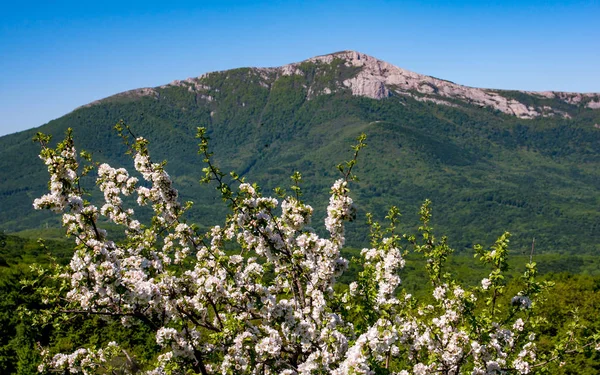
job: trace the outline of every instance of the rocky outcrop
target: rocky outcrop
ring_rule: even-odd
[[[543,116],[553,116],[570,117],[567,112],[548,106],[542,106],[536,107],[522,103],[500,90],[483,89],[464,86],[448,81],[420,74],[400,68],[365,54],[354,51],[344,51],[337,53],[314,57],[305,61],[329,64],[336,59],[343,59],[346,65],[362,68],[355,76],[342,82],[343,86],[350,89],[353,95],[381,99],[389,96],[393,93],[410,96],[418,100],[433,102],[439,104],[456,106],[456,104],[444,99],[455,99],[473,105],[492,108],[507,114],[522,118],[533,118]],[[557,92],[523,92],[523,93],[549,99],[558,99],[572,105],[583,105],[588,108],[595,109],[600,108],[600,94],[588,94]],[[280,67],[282,75],[303,74],[298,67],[301,63],[295,63]]]
[[[586,104],[586,107],[593,109],[600,109],[600,99],[597,101],[591,101]]]
[[[447,81],[409,71],[395,66],[367,55],[353,51],[346,51],[334,54],[315,57],[307,61],[318,61],[324,63],[330,63],[335,58],[345,59],[347,65],[361,68],[360,72],[354,77],[344,81],[343,85],[351,89],[354,95],[380,99],[389,96],[391,92],[406,95],[410,95],[423,101],[429,101],[445,105],[452,104],[442,98],[456,99],[470,104],[497,109],[502,112],[522,118],[532,118],[540,116],[543,112],[538,109],[524,104],[514,99],[505,97],[498,91],[475,88],[460,85]]]
[[[381,99],[397,94],[411,97],[419,101],[451,106],[472,105],[494,109],[506,114],[526,119],[551,116],[571,117],[565,110],[548,105],[548,100],[559,100],[573,106],[600,110],[600,94],[592,93],[587,94],[549,91],[543,92],[516,91],[516,93],[524,94],[538,98],[545,103],[538,105],[526,104],[519,101],[512,92],[463,86],[455,83],[406,70],[357,51],[344,51],[336,53],[314,57],[304,61],[273,68],[250,68],[248,73],[260,77],[259,82],[264,88],[270,88],[275,80],[282,76],[303,75],[302,63],[332,64],[341,60],[346,66],[358,68],[356,74],[330,87],[317,87],[307,86],[307,99],[320,95],[333,93],[341,89],[350,90],[353,95]],[[195,92],[200,98],[210,102],[216,99],[210,94],[211,88],[207,86],[205,78],[215,73],[206,73],[200,77],[174,81],[160,88],[175,87],[186,87],[191,92]],[[158,96],[158,92],[150,87],[126,92],[116,96]]]

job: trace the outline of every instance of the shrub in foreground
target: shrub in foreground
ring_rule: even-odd
[[[95,169],[90,166],[81,168],[70,132],[55,148],[49,146],[49,137],[38,133],[42,157],[50,174],[49,193],[35,200],[34,207],[62,213],[64,228],[77,244],[69,266],[39,271],[38,290],[48,308],[37,316],[44,323],[75,314],[91,315],[120,320],[124,326],[143,325],[152,329],[161,350],[152,361],[140,363],[115,341],[102,348],[86,347],[67,354],[43,351],[44,360],[38,370],[71,373],[218,374],[476,374],[533,373],[547,369],[549,363],[563,361],[568,354],[598,348],[599,336],[583,336],[584,328],[576,324],[548,351],[540,352],[533,329],[538,322],[536,306],[549,284],[536,281],[535,263],[527,263],[520,292],[507,296],[503,274],[507,269],[508,232],[502,235],[491,248],[475,247],[476,258],[490,267],[490,274],[476,287],[462,287],[443,266],[451,250],[444,237],[436,239],[429,224],[431,215],[429,201],[421,207],[421,224],[417,235],[397,234],[399,211],[392,207],[382,225],[369,218],[371,245],[361,251],[362,270],[348,286],[336,283],[349,264],[341,255],[345,239],[344,223],[356,216],[349,192],[354,166],[366,137],[359,137],[352,160],[339,166],[342,177],[333,183],[325,223],[328,236],[320,236],[310,227],[313,208],[301,200],[300,174],[294,174],[291,196],[277,188],[277,198],[262,195],[258,187],[233,174],[225,175],[213,164],[204,128],[198,129],[199,151],[205,163],[203,182],[214,183],[231,209],[226,221],[204,233],[185,221],[184,214],[192,203],[181,203],[163,163],[152,162],[145,138],[132,138],[128,128],[120,124],[116,127],[130,145],[136,174],[104,164],[98,165],[96,182],[105,199],[98,207],[87,201],[79,180]],[[401,273],[408,250],[424,255],[432,293],[430,298],[420,302],[401,288]],[[132,196],[139,206],[150,206],[154,214],[148,223],[139,222],[126,197]],[[108,221],[123,227],[127,240],[113,243],[100,223]]]

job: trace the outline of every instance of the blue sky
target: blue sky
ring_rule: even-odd
[[[212,71],[247,66],[277,66],[340,50],[358,50],[409,70],[472,86],[510,89],[600,92],[600,0],[576,1],[312,1],[93,1],[23,1],[4,2],[0,16],[0,135],[39,126],[84,104],[125,90],[158,85]]]

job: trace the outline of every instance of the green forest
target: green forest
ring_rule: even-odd
[[[397,205],[407,215],[425,199],[431,199],[440,213],[438,227],[449,235],[458,251],[470,249],[475,238],[490,241],[500,228],[512,231],[515,249],[526,251],[534,236],[540,252],[597,254],[600,238],[599,187],[600,183],[600,130],[594,124],[600,122],[599,111],[555,101],[568,108],[571,118],[547,117],[525,120],[466,103],[453,107],[421,102],[399,94],[382,100],[357,97],[341,89],[332,94],[308,97],[308,87],[332,86],[353,72],[333,65],[301,64],[306,75],[271,77],[248,68],[208,74],[197,82],[204,88],[196,88],[191,83],[155,89],[155,96],[137,94],[119,95],[77,110],[40,128],[0,138],[0,169],[12,178],[0,180],[0,228],[8,232],[59,226],[55,217],[31,209],[31,202],[45,190],[44,165],[36,163],[37,147],[31,141],[37,129],[60,138],[67,128],[72,128],[81,148],[91,153],[95,161],[128,168],[132,163],[123,156],[125,149],[112,127],[118,120],[125,120],[137,134],[148,138],[156,157],[168,161],[167,170],[176,182],[183,197],[196,203],[190,215],[198,224],[207,226],[223,218],[225,213],[211,189],[197,185],[201,161],[196,153],[195,128],[203,125],[208,130],[217,160],[224,170],[231,170],[261,184],[265,192],[286,184],[287,176],[298,170],[311,181],[305,193],[316,207],[323,207],[325,194],[335,174],[335,156],[361,132],[369,134],[369,144],[359,168],[360,180],[354,189],[361,202],[360,214],[383,212],[391,205]],[[348,239],[357,247],[364,245],[366,232],[358,230]],[[406,222],[415,222],[413,215]]]
[[[53,263],[67,264],[72,254],[73,245],[63,237],[39,242],[33,238],[40,233],[28,232],[29,238],[6,234],[0,235],[0,333],[0,372],[4,374],[34,374],[41,360],[40,347],[48,347],[54,350],[68,352],[80,347],[101,346],[116,340],[125,345],[125,349],[133,362],[123,354],[121,368],[129,370],[136,364],[150,359],[161,350],[156,344],[155,333],[143,324],[137,324],[125,329],[118,320],[113,321],[93,315],[78,314],[55,322],[43,322],[36,318],[36,310],[44,306],[37,286],[25,282],[39,277],[38,268],[32,265],[48,267]],[[551,347],[556,336],[569,329],[569,324],[575,319],[588,328],[590,334],[600,329],[600,257],[589,255],[575,255],[541,254],[534,256],[542,279],[550,281],[554,284],[537,310],[541,321],[535,329],[542,344]],[[422,298],[431,299],[431,291],[424,269],[425,261],[419,255],[408,255],[406,266],[400,275],[402,280],[402,289]],[[475,262],[471,254],[452,255],[446,267],[464,286],[475,286],[486,274],[486,270]],[[600,353],[591,350],[572,356],[562,367],[555,364],[550,367],[550,374],[596,374],[600,369]],[[530,256],[511,253],[508,275],[508,290],[517,290],[520,277]],[[342,255],[348,259],[352,259],[349,270],[339,279],[343,286],[355,278],[362,268],[358,260],[359,249],[347,248]]]
[[[40,267],[70,263],[74,244],[65,238],[58,216],[32,209],[32,201],[46,192],[48,177],[32,138],[38,130],[61,139],[67,128],[72,128],[78,147],[91,153],[95,162],[131,169],[132,163],[125,146],[112,127],[123,119],[136,134],[147,138],[155,159],[168,161],[165,167],[184,201],[195,201],[186,218],[203,229],[223,222],[229,210],[213,187],[199,184],[203,166],[194,136],[197,126],[206,127],[216,163],[225,171],[234,171],[250,182],[258,183],[267,197],[279,186],[289,186],[289,175],[298,170],[306,181],[303,199],[315,208],[314,222],[316,233],[322,233],[329,188],[338,175],[335,166],[344,159],[338,155],[361,133],[368,134],[368,144],[356,167],[352,195],[358,203],[357,219],[347,227],[346,259],[355,259],[341,281],[345,286],[363,269],[358,260],[361,248],[368,245],[367,212],[381,221],[390,206],[400,207],[402,232],[416,232],[420,204],[426,199],[433,200],[435,231],[448,236],[448,242],[454,250],[447,267],[464,285],[475,286],[487,272],[473,260],[474,244],[490,245],[505,230],[512,233],[507,289],[514,291],[526,264],[533,255],[542,279],[555,283],[538,308],[541,319],[535,329],[542,345],[552,346],[555,335],[566,332],[575,318],[592,333],[600,329],[600,128],[600,111],[516,92],[501,92],[504,96],[537,105],[554,105],[571,115],[567,118],[547,117],[527,121],[462,102],[453,107],[422,102],[396,94],[382,100],[355,97],[341,88],[330,95],[309,96],[308,87],[314,92],[335,86],[357,72],[335,59],[331,64],[303,63],[299,68],[304,74],[276,78],[248,68],[208,74],[197,82],[156,88],[153,95],[118,95],[78,109],[39,128],[0,138],[0,169],[5,177],[0,184],[0,374],[34,374],[40,360],[40,346],[68,352],[82,346],[103,345],[116,338],[127,345],[120,364],[129,370],[160,352],[153,332],[142,325],[124,326],[98,316],[81,314],[60,321],[42,322],[35,313],[43,304],[40,286],[26,282],[40,277]],[[415,295],[431,297],[422,257],[410,254],[401,276],[403,289]],[[596,374],[600,372],[600,353],[589,350],[575,355],[563,365],[553,364],[550,374]],[[94,190],[94,180],[82,182],[85,189]],[[92,202],[102,200],[97,191],[89,197]],[[142,218],[151,218],[150,210],[140,210]],[[109,226],[108,231],[121,239],[116,229]]]

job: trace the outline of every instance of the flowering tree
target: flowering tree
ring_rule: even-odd
[[[226,176],[212,162],[205,129],[198,128],[199,150],[206,164],[203,181],[215,183],[232,210],[223,225],[202,233],[182,217],[191,204],[178,202],[178,194],[163,166],[151,160],[146,139],[131,137],[128,127],[118,123],[117,129],[131,147],[135,168],[142,180],[129,174],[127,170],[102,164],[97,167],[97,184],[105,199],[99,207],[87,202],[79,180],[93,169],[80,167],[71,133],[55,149],[49,146],[50,137],[38,133],[37,139],[43,148],[40,155],[50,174],[49,193],[34,201],[35,209],[50,209],[61,214],[67,233],[75,239],[76,247],[70,264],[51,273],[52,286],[40,289],[49,308],[41,320],[64,314],[92,314],[122,321],[122,325],[143,324],[153,329],[162,351],[151,364],[138,364],[130,358],[130,366],[118,370],[130,373],[162,374],[468,374],[532,373],[544,369],[549,361],[560,361],[567,354],[597,345],[598,335],[583,341],[577,334],[577,325],[551,352],[539,353],[534,333],[536,300],[549,285],[535,280],[535,263],[528,264],[523,278],[523,290],[507,300],[503,273],[507,268],[508,233],[503,234],[489,250],[476,246],[476,257],[491,267],[490,274],[477,287],[463,288],[444,270],[445,260],[451,252],[445,238],[437,239],[431,231],[429,201],[421,209],[421,224],[417,237],[396,233],[399,215],[397,208],[390,209],[385,227],[369,218],[371,245],[361,251],[362,270],[348,287],[335,282],[349,264],[340,254],[345,242],[344,223],[356,217],[348,185],[354,178],[352,170],[366,137],[359,136],[352,160],[339,166],[343,177],[333,183],[325,223],[328,235],[321,238],[310,226],[313,208],[301,200],[300,173],[292,175],[294,195],[286,196],[278,189],[279,199],[263,196],[258,188],[236,175]],[[112,358],[125,354],[114,341],[104,348],[81,348],[70,354],[42,352],[45,358],[38,370],[71,373],[111,373],[116,367]],[[425,256],[433,297],[420,302],[399,288],[406,254],[410,249]],[[148,224],[142,224],[124,202],[123,196],[134,196],[140,206],[151,206],[154,215]],[[119,243],[110,240],[100,223],[107,220],[124,228],[126,240]]]

